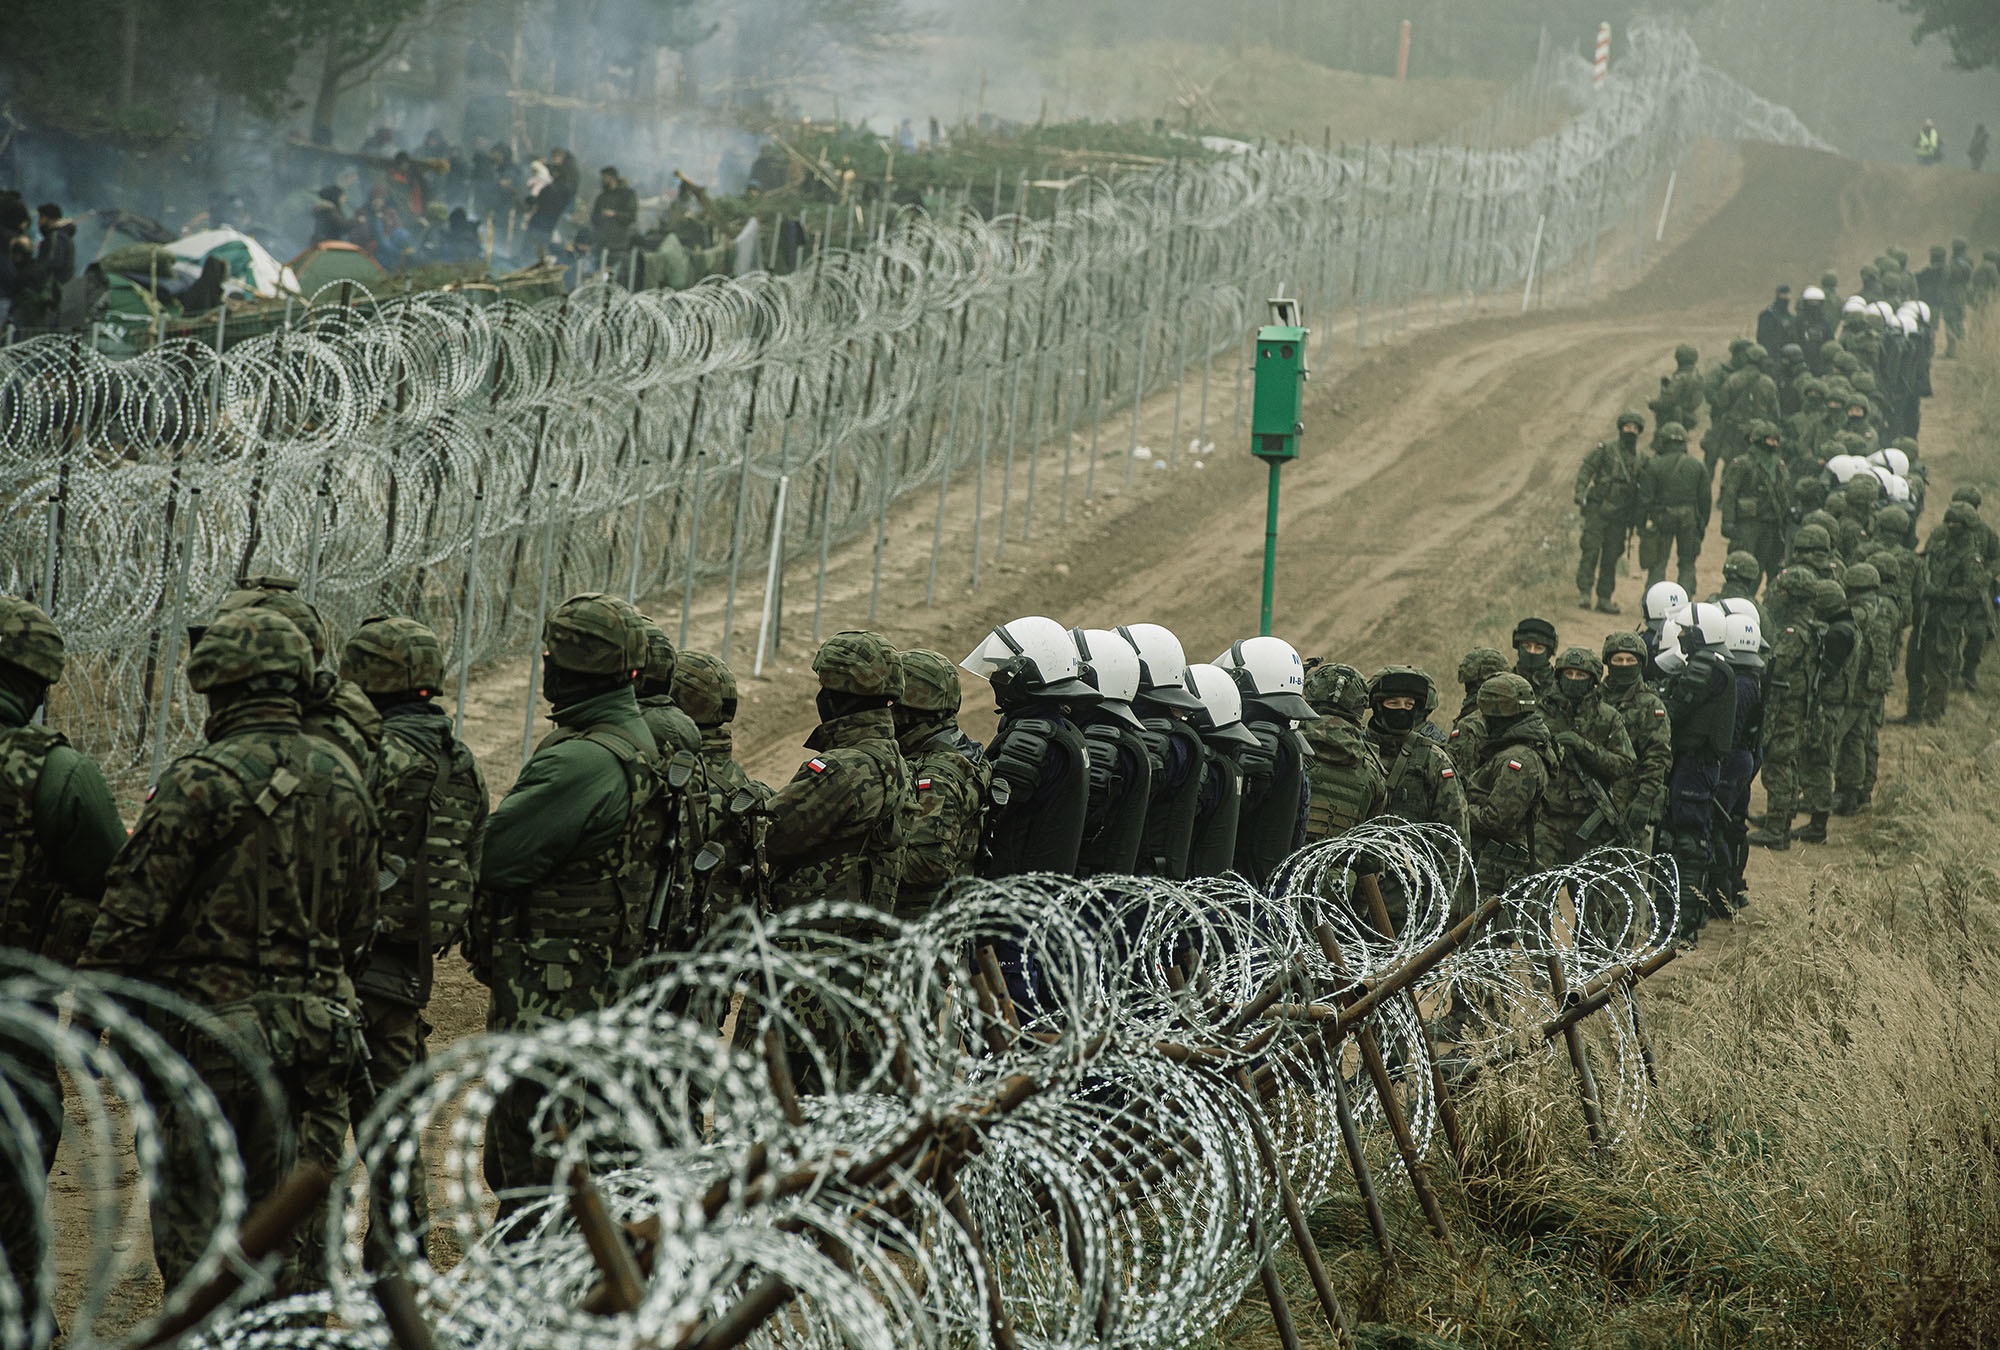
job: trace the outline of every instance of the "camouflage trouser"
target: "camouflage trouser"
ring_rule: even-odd
[[[1910,712],[1913,717],[1933,720],[1943,715],[1952,684],[1962,671],[1962,657],[1966,631],[1970,624],[1969,606],[1961,602],[1929,601],[1924,615],[1922,626],[1913,640],[1910,656]]]
[[[1989,629],[1984,623],[1975,620],[1968,624],[1963,647],[1962,678],[1969,682],[1975,679],[1985,649],[1990,639]]]
[[[550,961],[530,959],[516,947],[495,953],[488,1031],[526,1030],[607,1007],[619,995],[621,964],[608,946],[580,943],[565,944],[572,960]],[[546,1090],[539,1082],[515,1081],[500,1096],[486,1122],[482,1165],[486,1183],[499,1199],[499,1216],[504,1219],[547,1189],[553,1180],[553,1153],[543,1146],[536,1122]],[[543,1128],[556,1123],[545,1119]]]
[[[378,1093],[384,1092],[427,1059],[426,1041],[431,1029],[419,1008],[363,995],[361,1001],[368,1044],[371,1052],[369,1075]],[[410,1228],[419,1235],[420,1251],[428,1224],[427,1168],[418,1136],[416,1158],[409,1171],[411,1185],[407,1196]],[[368,1238],[365,1248],[369,1269],[382,1269],[391,1250],[385,1243],[388,1228],[384,1212],[389,1199],[385,1177],[380,1192],[372,1195]]]
[[[1602,601],[1610,600],[1614,592],[1618,565],[1627,543],[1628,527],[1622,516],[1588,507],[1583,510],[1580,537],[1580,558],[1576,575],[1576,585],[1579,595],[1591,591],[1594,579],[1596,597]]]
[[[1613,842],[1609,828],[1603,829],[1601,838],[1587,845],[1577,839],[1577,833],[1588,820],[1588,816],[1559,813],[1552,809],[1546,798],[1535,815],[1536,858],[1542,868],[1548,868],[1574,861],[1595,845]]]
[[[349,1125],[349,1105],[345,1074],[327,1056],[307,1052],[286,1063],[272,1062],[268,1071],[247,1066],[208,1036],[168,1033],[196,1074],[207,1085],[235,1136],[245,1175],[246,1198],[253,1207],[271,1193],[299,1162],[315,1160],[334,1172],[344,1151]],[[163,1152],[160,1193],[154,1197],[151,1225],[156,1260],[168,1291],[184,1281],[207,1245],[218,1216],[218,1194],[206,1135],[194,1115],[167,1095],[161,1117]],[[278,1275],[277,1291],[281,1296],[325,1287],[325,1228],[316,1218],[292,1238],[292,1247]],[[269,1031],[243,1005],[216,1012],[227,1031],[260,1056],[271,1056]],[[266,1095],[267,1087],[277,1096],[281,1116],[273,1118]]]
[[[1781,816],[1807,808],[1804,762],[1809,736],[1817,730],[1817,719],[1795,705],[1779,703],[1766,706],[1764,721],[1765,740],[1761,773],[1765,791],[1767,812]]]
[[[1871,795],[1877,782],[1881,730],[1886,719],[1886,696],[1876,695],[1869,707],[1869,727],[1864,743],[1864,766],[1858,789],[1865,795]]]
[[[1946,349],[1944,354],[1948,358],[1955,357],[1958,343],[1964,337],[1967,308],[1963,303],[1947,303],[1941,306],[1946,334]]]
[[[48,1213],[46,1181],[60,1141],[63,1124],[62,1089],[55,1063],[36,1047],[0,1035],[0,1076],[25,1118],[21,1123],[33,1134],[33,1141],[15,1141],[23,1146],[0,1149],[0,1252],[24,1299],[23,1324],[31,1328],[41,1310],[34,1281],[45,1260],[38,1220]]]
[[[1644,530],[1641,537],[1640,562],[1647,570],[1647,583],[1649,587],[1666,579],[1666,568],[1670,554],[1677,559],[1677,582],[1692,595],[1696,590],[1696,563],[1703,545],[1697,515],[1693,508],[1675,508],[1656,517]]]
[[[1833,752],[1833,779],[1837,792],[1850,794],[1860,790],[1866,777],[1869,759],[1868,744],[1873,739],[1875,728],[1872,702],[1830,706],[1826,712],[1827,736]]]

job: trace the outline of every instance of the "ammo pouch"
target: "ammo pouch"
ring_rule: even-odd
[[[387,949],[387,944],[379,943],[371,950],[365,969],[353,979],[357,994],[408,1008],[421,1008],[428,1001],[429,991],[418,952]]]
[[[361,1020],[344,1000],[302,990],[273,991],[255,993],[247,999],[214,1008],[213,1014],[226,1030],[254,1045],[258,1038],[246,1036],[246,1022],[254,1024],[275,1068],[324,1068],[343,1079],[366,1062],[368,1055]]]

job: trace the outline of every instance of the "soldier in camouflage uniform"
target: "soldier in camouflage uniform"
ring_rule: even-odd
[[[712,921],[707,871],[697,871],[697,860],[706,843],[712,795],[701,753],[701,733],[687,713],[675,704],[674,693],[679,657],[670,639],[650,617],[636,616],[647,641],[647,663],[641,673],[637,693],[641,716],[661,752],[661,771],[670,794],[670,822],[666,846],[660,861],[663,895],[648,917],[647,946],[652,953],[688,951],[700,940]]]
[[[1603,675],[1602,659],[1584,647],[1571,647],[1557,657],[1554,690],[1539,706],[1556,748],[1542,805],[1535,819],[1537,860],[1544,868],[1575,860],[1596,847],[1627,844],[1623,818],[1611,795],[1611,788],[1631,775],[1637,767],[1637,756],[1620,714],[1602,700],[1599,691]]]
[[[27,600],[0,595],[0,946],[70,965],[80,952],[111,863],[126,837],[104,777],[93,762],[70,747],[60,733],[33,720],[65,669],[63,638],[45,613]],[[28,1147],[0,1163],[0,1252],[24,1299],[22,1318],[32,1337],[54,1335],[53,1324],[34,1330],[42,1311],[35,1279],[43,1264],[37,1218],[46,1213],[45,1179],[59,1143],[63,1116],[61,1087],[55,1064],[38,1048],[0,1032],[0,1060],[21,1115],[9,1127],[32,1132],[41,1163],[39,1176],[27,1167]],[[45,1005],[36,1011],[53,1019],[58,1009]]]
[[[1735,549],[1726,556],[1723,567],[1723,583],[1719,591],[1708,598],[1708,603],[1718,604],[1731,599],[1747,601],[1756,609],[1761,632],[1765,617],[1762,605],[1754,598],[1765,569],[1757,557],[1745,551]]]
[[[1576,476],[1573,495],[1582,517],[1580,540],[1581,555],[1576,576],[1579,608],[1592,608],[1591,587],[1595,577],[1596,609],[1606,613],[1619,613],[1613,599],[1618,563],[1625,549],[1628,532],[1636,520],[1640,458],[1637,440],[1646,423],[1638,413],[1628,410],[1618,415],[1616,441],[1598,443],[1585,457]]]
[[[1835,787],[1832,813],[1843,816],[1852,815],[1872,801],[1879,732],[1884,720],[1886,696],[1893,680],[1896,601],[1880,592],[1880,576],[1874,565],[1864,562],[1850,567],[1843,577],[1857,648],[1843,687],[1827,696],[1833,726]]]
[[[410,617],[370,619],[350,637],[341,654],[340,675],[364,692],[383,718],[384,735],[367,782],[381,826],[378,930],[366,963],[355,979],[371,1057],[370,1077],[376,1088],[387,1088],[425,1062],[429,1025],[424,1016],[432,992],[434,959],[463,940],[479,868],[489,801],[487,785],[469,749],[454,736],[450,720],[434,701],[444,679],[444,655],[434,631]],[[390,1251],[383,1243],[389,1231],[378,1196],[368,1232],[371,1264],[383,1269]],[[418,1185],[409,1194],[413,1233],[422,1234],[428,1218],[426,1189]],[[419,1140],[412,1178],[427,1177]],[[357,1123],[372,1104],[355,1101]]]
[[[1455,675],[1466,693],[1445,743],[1462,783],[1469,782],[1480,761],[1484,732],[1484,722],[1477,708],[1477,692],[1490,676],[1508,671],[1508,660],[1497,648],[1479,647],[1471,650],[1460,661]]]
[[[1844,565],[1833,550],[1830,533],[1826,526],[1809,516],[1807,523],[1803,523],[1794,537],[1790,556],[1784,570],[1801,570],[1809,573],[1816,579],[1838,579],[1844,570]]]
[[[1386,800],[1386,774],[1360,724],[1369,707],[1368,683],[1357,669],[1340,663],[1318,662],[1305,674],[1304,699],[1320,717],[1300,727],[1309,750],[1305,769],[1311,795],[1306,814],[1306,840],[1314,843],[1337,837],[1383,811]]]
[[[1857,700],[1856,668],[1861,655],[1843,581],[1816,581],[1813,593],[1813,614],[1820,631],[1816,680],[1817,726],[1806,738],[1801,764],[1804,803],[1810,815],[1807,823],[1793,832],[1794,839],[1811,843],[1825,843],[1834,802],[1835,762],[1839,742],[1842,708]]]
[[[1959,682],[1967,692],[1977,692],[1977,671],[2000,616],[1993,602],[2000,589],[1990,578],[1984,592],[1984,603],[1966,626]],[[2000,534],[1981,517],[1971,530],[1977,537],[1977,549],[1990,570],[2000,567]],[[1968,503],[1977,513],[1983,506],[1983,494],[1977,486],[1967,485],[1954,490],[1951,501]]]
[[[956,667],[938,652],[919,649],[899,653],[904,691],[894,710],[898,744],[907,762],[911,786],[895,912],[900,919],[921,919],[954,879],[973,875],[993,776],[982,747],[961,731],[956,720],[963,696]]]
[[[615,596],[585,593],[558,604],[543,623],[543,691],[557,729],[542,739],[521,774],[489,818],[466,946],[475,976],[492,989],[488,1030],[524,1030],[608,1006],[618,995],[621,974],[642,953],[644,924],[657,890],[659,857],[669,825],[668,798],[655,742],[638,709],[634,684],[648,657],[645,635],[630,605]],[[525,1081],[508,1087],[486,1122],[484,1172],[506,1218],[548,1186],[553,1164],[534,1127],[541,1088]]]
[[[1633,847],[1642,851],[1649,849],[1651,832],[1664,813],[1673,758],[1672,735],[1664,702],[1645,682],[1644,673],[1649,654],[1642,634],[1621,630],[1607,635],[1600,651],[1605,667],[1600,698],[1620,716],[1636,756],[1634,771],[1611,786],[1612,798],[1621,813],[1623,832]]]
[[[108,876],[102,905],[79,966],[146,979],[205,1009],[211,1021],[201,1028],[154,1016],[155,1027],[206,1082],[235,1133],[253,1203],[277,1187],[297,1159],[336,1168],[349,1126],[349,1082],[362,1073],[365,1054],[352,977],[362,966],[377,914],[378,823],[361,770],[341,747],[304,731],[299,703],[313,676],[309,643],[293,624],[267,609],[226,613],[209,626],[189,655],[186,682],[209,703],[205,745],[169,766]],[[202,1126],[171,1102],[164,1113],[162,1181],[152,1214],[155,1256],[169,1290],[189,1275],[218,1218]],[[324,1280],[323,1228],[308,1224],[287,1253],[278,1282],[281,1293],[316,1287]]]
[[[1747,426],[1745,451],[1729,462],[1722,475],[1719,499],[1721,530],[1731,549],[1753,554],[1763,574],[1774,575],[1782,563],[1784,552],[1784,530],[1790,514],[1789,481],[1779,453],[1780,437],[1775,424],[1757,418]],[[1760,577],[1751,577],[1752,593]]]
[[[1893,602],[1894,637],[1891,647],[1891,665],[1900,662],[1906,630],[1914,619],[1921,587],[1921,565],[1917,554],[1910,546],[1910,514],[1903,506],[1891,504],[1877,510],[1871,530],[1871,544],[1861,560],[1875,566],[1880,579],[1880,594]]]
[[[1703,440],[1712,437],[1726,410],[1723,390],[1729,380],[1741,371],[1749,368],[1747,354],[1752,342],[1747,338],[1737,338],[1730,341],[1726,358],[1702,377],[1703,399],[1709,413],[1710,427]],[[1657,452],[1663,448],[1665,426],[1670,419],[1663,418],[1653,439],[1652,449]],[[1692,422],[1679,423],[1685,430],[1693,426]]]
[[[1804,770],[1808,739],[1824,733],[1817,690],[1821,630],[1814,616],[1814,593],[1819,579],[1806,568],[1787,568],[1774,579],[1768,593],[1773,627],[1764,634],[1770,645],[1763,716],[1764,743],[1761,773],[1766,795],[1766,813],[1759,828],[1747,835],[1747,843],[1783,851],[1791,846],[1793,818],[1802,806],[1811,810]]]
[[[1467,785],[1469,823],[1480,890],[1483,895],[1494,896],[1543,865],[1535,850],[1534,823],[1548,785],[1552,750],[1549,730],[1539,711],[1532,687],[1518,675],[1503,673],[1491,677],[1479,688],[1478,707],[1484,729],[1480,761]]]
[[[1659,395],[1648,403],[1657,426],[1669,422],[1679,422],[1684,428],[1694,426],[1705,401],[1702,377],[1697,373],[1698,351],[1693,345],[1682,343],[1675,348],[1676,368],[1672,375],[1661,377]]]
[[[701,807],[701,836],[717,857],[717,864],[704,872],[706,907],[713,921],[745,903],[757,903],[762,895],[761,827],[772,793],[768,786],[751,778],[735,758],[729,724],[735,720],[739,693],[731,670],[719,658],[701,651],[681,652],[675,678],[675,699],[700,730],[703,771],[708,797]]]
[[[1388,666],[1377,672],[1368,683],[1370,714],[1366,734],[1386,773],[1384,814],[1415,822],[1441,825],[1452,830],[1469,850],[1470,840],[1464,787],[1449,752],[1417,730],[1437,704],[1437,689],[1427,673],[1409,666]],[[1400,932],[1406,917],[1406,900],[1392,874],[1385,874],[1381,887],[1394,924]]]
[[[1712,404],[1712,424],[1701,440],[1704,456],[1704,469],[1712,483],[1717,462],[1726,463],[1736,456],[1744,444],[1749,426],[1755,420],[1777,421],[1780,415],[1777,385],[1770,372],[1771,355],[1763,345],[1754,343],[1745,350],[1745,365],[1726,379],[1719,393],[1719,405]]]
[[[1556,676],[1552,665],[1558,642],[1558,634],[1553,624],[1544,619],[1531,617],[1519,620],[1509,639],[1516,655],[1513,672],[1527,680],[1534,689],[1538,698],[1545,698],[1553,690]]]
[[[283,575],[260,574],[239,579],[239,588],[225,597],[218,607],[219,614],[246,608],[263,608],[282,615],[303,633],[311,646],[314,675],[302,699],[303,726],[309,733],[339,743],[366,773],[383,735],[380,715],[364,694],[351,683],[322,668],[330,647],[327,625],[317,610],[299,594],[296,580]]]
[[[1838,494],[1830,494],[1826,508],[1837,522],[1832,533],[1834,550],[1844,565],[1859,561],[1871,543],[1870,529],[1875,514],[1882,502],[1882,490],[1879,482],[1872,473],[1859,473],[1842,486]]]
[[[670,758],[678,750],[699,754],[701,735],[693,721],[675,702],[674,687],[679,658],[673,643],[655,621],[641,614],[638,619],[647,639],[647,663],[641,674],[637,692],[642,718],[653,733],[663,756]]]
[[[1974,622],[1985,622],[1992,605],[1992,562],[1983,555],[1981,523],[1977,510],[1962,500],[1947,507],[1942,528],[1927,541],[1923,556],[1924,586],[1916,634],[1912,642],[1908,723],[1934,723],[1942,719],[1951,686],[1960,671],[1966,631]]]
[[[1659,451],[1642,467],[1638,502],[1645,521],[1641,542],[1641,564],[1647,568],[1649,587],[1665,579],[1668,556],[1677,555],[1679,584],[1692,595],[1696,589],[1695,568],[1710,511],[1710,480],[1707,470],[1687,452],[1685,429],[1675,422],[1661,427]]]

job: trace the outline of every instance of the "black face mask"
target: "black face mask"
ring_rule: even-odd
[[[1571,679],[1565,676],[1559,676],[1555,685],[1555,691],[1557,696],[1567,702],[1573,704],[1581,701],[1588,696],[1595,686],[1595,681]]]
[[[543,691],[553,710],[559,710],[630,684],[629,677],[616,674],[611,675],[577,672],[557,665],[545,654],[543,669]]]
[[[1516,646],[1517,664],[1521,670],[1538,671],[1548,668],[1552,656],[1547,652],[1532,654]]]
[[[1634,687],[1639,683],[1643,673],[1641,665],[1626,666],[1609,665],[1604,678],[1604,687],[1609,690],[1619,691]]]
[[[1378,706],[1373,709],[1372,724],[1387,732],[1395,734],[1406,734],[1415,727],[1418,717],[1416,708],[1402,709],[1392,709]]]
[[[1619,440],[1622,447],[1629,450],[1636,448],[1639,433],[1620,429]]]

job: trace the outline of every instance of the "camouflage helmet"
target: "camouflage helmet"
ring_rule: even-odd
[[[1684,444],[1687,439],[1686,429],[1681,423],[1674,421],[1669,421],[1661,424],[1657,434],[1660,441],[1664,443],[1677,443]]]
[[[1865,395],[1872,395],[1878,392],[1879,386],[1874,374],[1866,369],[1857,370],[1848,380],[1856,397],[1850,400],[1850,407],[1867,402]]]
[[[1367,681],[1360,671],[1352,666],[1336,662],[1322,661],[1305,675],[1303,696],[1314,711],[1324,715],[1338,715],[1358,722],[1368,710],[1370,697]]]
[[[850,694],[900,699],[904,692],[903,672],[893,648],[877,634],[860,630],[847,630],[835,634],[824,642],[815,655],[812,668],[819,675],[822,688]]]
[[[717,657],[705,652],[686,650],[679,653],[673,692],[675,704],[699,726],[712,728],[734,720],[738,696],[737,686],[731,669]]]
[[[1826,385],[1821,379],[1814,377],[1806,380],[1800,385],[1802,400],[1809,402],[1817,401],[1824,402],[1826,395]]]
[[[1955,501],[1948,506],[1942,519],[1947,526],[1956,526],[1964,528],[1976,527],[1981,521],[1977,509],[1967,502]]]
[[[646,684],[659,686],[663,689],[671,689],[674,684],[678,665],[678,653],[671,640],[660,626],[648,616],[639,614],[638,621],[647,643],[642,679]]]
[[[1752,344],[1752,340],[1748,338],[1738,337],[1731,339],[1728,348],[1731,358],[1740,360]]]
[[[47,684],[59,683],[65,666],[65,650],[61,634],[47,614],[32,602],[18,597],[0,595],[0,661],[29,672]]]
[[[306,636],[288,619],[269,606],[245,606],[220,615],[202,633],[189,656],[185,677],[191,689],[204,693],[223,687],[248,684],[285,689],[297,688],[311,682],[314,667],[312,651]]]
[[[1457,680],[1469,689],[1475,688],[1492,676],[1508,670],[1510,663],[1505,654],[1495,648],[1482,646],[1474,648],[1463,656],[1457,668]]]
[[[1400,696],[1415,698],[1420,718],[1433,712],[1438,705],[1438,692],[1434,681],[1424,670],[1404,665],[1391,665],[1377,671],[1369,682],[1368,690],[1371,701]]]
[[[1674,353],[1674,358],[1678,367],[1685,368],[1692,367],[1697,363],[1699,355],[1696,347],[1687,343],[1681,343],[1676,346]]]
[[[1755,555],[1745,550],[1739,550],[1728,552],[1723,565],[1723,575],[1728,579],[1755,583],[1761,574],[1762,567]]]
[[[1485,717],[1513,717],[1531,710],[1537,705],[1533,687],[1525,678],[1510,672],[1504,672],[1487,678],[1479,687],[1476,701],[1478,711]]]
[[[1879,508],[1874,515],[1872,533],[1886,537],[1903,537],[1911,531],[1911,521],[1908,511],[1900,505],[1891,504]]]
[[[1849,566],[1845,571],[1841,580],[1846,589],[1850,593],[1877,589],[1881,584],[1880,571],[1870,562],[1861,562]]]
[[[940,653],[925,648],[898,652],[896,660],[901,668],[903,688],[898,700],[901,706],[921,711],[940,713],[957,713],[962,701],[961,683],[955,665]]]
[[[1647,655],[1645,640],[1638,632],[1627,630],[1615,630],[1604,637],[1600,658],[1608,665],[1613,655],[1619,653],[1628,653],[1636,657],[1643,664]]]
[[[218,607],[218,615],[254,608],[262,608],[283,616],[307,638],[315,666],[324,661],[328,650],[328,631],[324,620],[315,607],[297,592],[297,583],[288,577],[266,574],[258,574],[239,578],[239,587],[224,597]]]
[[[542,636],[543,650],[555,667],[581,674],[629,676],[647,665],[648,646],[640,616],[630,604],[618,596],[602,593],[583,593],[563,601],[546,618]]]
[[[1831,536],[1826,526],[1818,522],[1810,520],[1800,526],[1793,540],[1793,554],[1829,551],[1832,547]],[[1819,512],[1811,514],[1825,514]]]
[[[1750,420],[1745,427],[1744,437],[1747,443],[1760,443],[1769,438],[1779,436],[1779,430],[1776,425],[1765,419],[1757,418]]]
[[[1604,664],[1599,655],[1584,647],[1576,646],[1565,649],[1557,657],[1552,665],[1559,677],[1563,671],[1579,670],[1587,673],[1594,682],[1601,682],[1604,674]]]
[[[1815,613],[1822,616],[1834,614],[1847,607],[1847,594],[1842,582],[1830,579],[1815,581],[1812,593],[1812,603]]]
[[[388,694],[418,690],[436,692],[444,681],[443,651],[434,630],[408,616],[378,616],[365,620],[345,644],[340,657],[339,674],[369,694]]]
[[[1871,473],[1857,473],[1842,486],[1842,495],[1851,506],[1862,506],[1871,510],[1882,497],[1881,481]]]
[[[1956,488],[1950,497],[1951,502],[1963,502],[1968,503],[1976,509],[1983,505],[1983,494],[1977,486],[1971,485],[1966,485]]]
[[[1810,569],[1793,567],[1784,569],[1771,583],[1770,594],[1773,599],[1780,602],[1791,612],[1801,611],[1811,606],[1818,579]]]
[[[1629,408],[1619,414],[1614,425],[1621,430],[1628,425],[1633,426],[1642,433],[1646,425],[1646,420],[1642,414]]]

